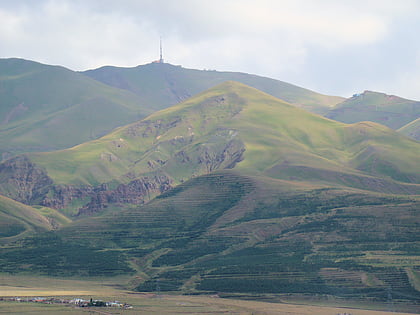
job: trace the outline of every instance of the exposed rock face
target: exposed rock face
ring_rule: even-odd
[[[6,161],[0,165],[0,190],[2,194],[20,202],[27,204],[38,204],[44,199],[53,183],[52,179],[47,174],[44,170],[40,168],[30,161],[25,155],[21,155]]]
[[[187,124],[178,134],[169,139],[157,141],[156,152],[167,149],[171,154],[161,159],[159,154],[143,161],[145,165],[150,171],[146,173],[136,174],[135,170],[131,170],[123,177],[130,182],[116,186],[114,182],[100,184],[96,186],[84,185],[54,185],[53,181],[46,172],[35,165],[26,156],[19,156],[0,165],[0,193],[27,204],[38,204],[56,209],[68,208],[78,211],[78,215],[86,215],[98,213],[112,204],[142,204],[173,187],[174,180],[185,181],[192,177],[210,173],[216,170],[233,168],[238,162],[242,161],[245,148],[243,141],[237,135],[237,131],[233,129],[220,128],[212,131],[196,142],[193,126]],[[148,120],[139,122],[130,126],[126,132],[128,136],[133,137],[152,138],[157,140],[169,130],[177,127],[183,120],[177,116],[167,120],[159,119],[155,121]],[[212,124],[212,119],[223,120],[226,115],[230,116],[234,115],[240,110],[240,106],[235,106],[226,113],[222,111],[212,118],[207,118],[206,123]],[[202,106],[224,106],[226,100],[222,97],[209,100]],[[115,161],[119,158],[110,152],[101,154],[100,159],[111,162]],[[126,145],[123,139],[113,141],[112,145],[119,148]],[[143,163],[139,155],[139,162]]]
[[[75,200],[79,200],[88,199],[87,203],[79,209],[79,214],[87,214],[97,212],[105,208],[111,203],[125,203],[140,204],[145,202],[157,195],[171,188],[172,180],[164,174],[157,174],[153,176],[148,176],[136,179],[127,184],[120,184],[116,189],[109,189],[109,184],[102,184],[96,187],[86,185],[82,186],[62,185],[53,186],[53,182],[46,172],[35,165],[25,156],[19,156],[0,164],[0,177],[2,180],[0,184],[1,193],[20,202],[27,204],[39,204],[56,209],[61,209],[67,207]]]
[[[218,151],[211,151],[205,146],[198,157],[198,162],[205,165],[207,173],[211,172],[218,169],[230,169],[234,167],[237,163],[243,160],[243,154],[245,150],[244,144],[240,141],[236,140],[231,140],[224,146],[222,150]]]
[[[79,209],[79,215],[92,214],[100,211],[112,203],[116,203],[125,204],[123,203],[140,204],[145,203],[158,194],[162,193],[172,188],[171,184],[172,180],[165,175],[159,174],[159,175],[144,177],[134,180],[127,184],[121,184],[115,189],[107,189],[107,185],[102,185],[96,189],[89,203]]]
[[[52,187],[50,196],[46,196],[42,201],[42,205],[52,208],[57,209],[61,209],[67,207],[75,199],[81,199],[88,198],[94,195],[95,191],[94,187],[85,185],[85,186],[60,185],[59,185]]]
[[[176,118],[169,121],[165,121],[160,119],[155,121],[148,120],[144,120],[137,123],[131,125],[131,127],[126,130],[126,135],[132,137],[136,137],[140,136],[146,138],[151,136],[156,137],[162,134],[170,129],[175,127],[181,122],[181,118]]]

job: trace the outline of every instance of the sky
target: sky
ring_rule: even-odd
[[[149,63],[159,58],[159,37],[163,43],[163,56],[166,62],[187,68],[245,72],[269,77],[301,86],[321,93],[347,97],[365,90],[379,91],[420,101],[420,0],[118,0],[0,0],[0,58],[17,57],[54,65],[61,65],[70,69],[81,71],[108,65],[131,67]]]

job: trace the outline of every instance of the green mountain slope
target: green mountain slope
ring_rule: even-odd
[[[157,280],[162,291],[205,292],[232,292],[250,294],[279,293],[326,294],[349,298],[386,299],[390,286],[394,297],[403,300],[417,300],[420,294],[412,284],[418,282],[419,250],[417,227],[419,223],[419,202],[417,198],[370,193],[365,191],[331,188],[260,177],[242,175],[236,171],[229,170],[196,177],[161,195],[146,205],[114,209],[100,216],[81,219],[53,233],[44,233],[24,241],[25,247],[11,247],[0,249],[3,259],[0,263],[1,270],[30,271],[53,275],[112,275],[129,272],[134,275],[130,287],[140,291],[155,291]],[[82,253],[77,260],[73,258],[76,251]],[[32,254],[37,249],[44,259]]]
[[[0,243],[10,242],[38,232],[55,229],[64,224],[71,222],[71,221],[56,210],[43,207],[34,208],[20,203],[6,197],[0,195]]]
[[[325,116],[335,120],[347,123],[354,123],[362,121],[370,121],[382,124],[396,130],[416,119],[420,116],[420,102],[405,99],[392,95],[370,91],[366,91],[360,94],[357,94],[332,108]]]
[[[347,125],[312,114],[255,89],[236,82],[226,82],[173,107],[157,112],[143,120],[118,129],[99,139],[85,143],[69,149],[46,153],[35,153],[7,161],[0,165],[1,191],[8,196],[25,203],[46,205],[56,208],[78,208],[84,212],[99,211],[111,203],[140,203],[145,202],[192,177],[210,173],[216,170],[234,168],[243,173],[296,181],[357,188],[388,193],[417,193],[420,174],[417,158],[420,152],[419,144],[382,125],[367,122]],[[33,175],[29,183],[25,175],[29,172]]]
[[[417,119],[398,129],[399,132],[418,141],[420,141],[420,118],[417,118]]]
[[[295,105],[317,113],[323,113],[336,104],[345,100],[340,97],[323,95],[291,84],[276,80],[246,73],[211,71],[187,69],[169,64],[152,63],[132,68],[125,68],[108,66],[83,72],[84,74],[104,83],[109,85],[128,90],[144,98],[151,104],[157,104],[156,109],[162,109],[180,102],[194,95],[204,91],[218,84],[228,81],[236,81],[258,89]]]
[[[272,96],[238,82],[225,82],[172,107],[156,112],[142,120],[117,129],[103,137],[61,151],[27,154],[0,163],[0,191],[25,203],[49,206],[74,215],[75,220],[54,231],[40,233],[0,248],[0,271],[29,272],[60,276],[109,276],[132,273],[133,277],[128,287],[140,291],[154,291],[158,280],[163,291],[240,293],[249,294],[283,293],[324,294],[353,298],[386,299],[389,288],[400,300],[418,300],[420,295],[416,285],[419,281],[419,244],[418,240],[420,171],[417,159],[420,153],[420,144],[383,125],[370,122],[346,124],[315,115]]]
[[[45,65],[30,61],[14,59],[0,59],[0,149],[3,159],[20,152],[53,150],[72,146],[90,140],[106,133],[116,127],[136,120],[152,112],[142,100],[136,95],[127,91],[116,89],[98,82],[85,76],[62,67]]]
[[[208,173],[219,168],[233,167],[253,173],[277,177],[275,169],[279,167],[288,168],[304,166],[316,169],[333,171],[361,176],[376,175],[406,182],[418,182],[419,167],[415,161],[419,151],[418,144],[381,125],[367,122],[349,125],[326,119],[297,108],[260,91],[235,82],[226,82],[180,104],[153,114],[144,120],[118,129],[104,137],[66,150],[29,155],[32,161],[44,168],[56,184],[97,184],[113,180],[128,181],[124,177],[127,173],[144,174],[162,172],[168,175],[177,183],[196,175]],[[396,155],[396,151],[405,153]]]

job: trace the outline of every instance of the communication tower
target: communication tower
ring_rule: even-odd
[[[160,36],[160,56],[159,63],[164,63],[162,51],[162,39]]]

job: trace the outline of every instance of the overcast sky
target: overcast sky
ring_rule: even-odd
[[[58,64],[74,70],[85,70],[107,65],[130,67],[148,63],[159,58],[159,36],[163,37],[164,61],[188,68],[246,72],[274,78],[327,94],[346,96],[368,89],[420,100],[420,0],[219,0],[4,0],[0,0],[0,58],[18,57],[50,64]]]

